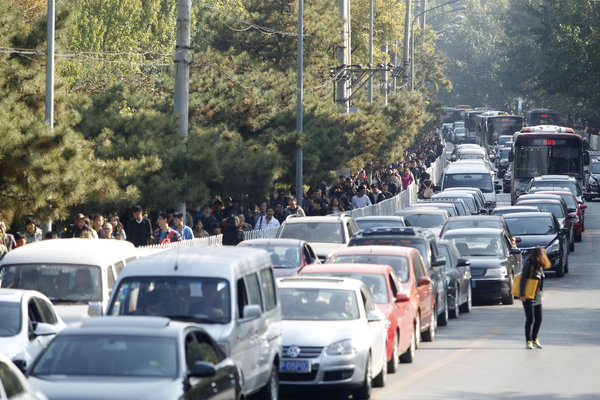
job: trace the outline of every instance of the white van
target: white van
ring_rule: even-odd
[[[25,245],[7,253],[0,262],[0,288],[31,289],[41,292],[50,299],[61,318],[68,324],[79,321],[86,316],[97,314],[98,310],[105,309],[118,275],[129,262],[139,257],[136,248],[129,242],[110,239],[89,239],[71,238],[46,240]]]
[[[225,247],[176,248],[132,262],[120,276],[107,309],[107,315],[156,315],[196,322],[202,325],[236,363],[242,376],[242,390],[245,397],[258,391],[264,398],[276,399],[278,394],[278,368],[281,355],[282,328],[281,323],[281,313],[270,255],[264,250],[245,247]]]
[[[441,187],[442,191],[448,188],[456,187],[479,188],[485,197],[486,202],[489,202],[492,207],[496,205],[496,195],[502,188],[500,184],[495,184],[494,180],[495,174],[481,162],[457,162],[447,166],[442,178]]]

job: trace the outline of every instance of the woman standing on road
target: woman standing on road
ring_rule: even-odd
[[[551,264],[544,248],[537,246],[530,254],[525,261],[521,275],[519,298],[523,303],[526,319],[525,325],[526,349],[542,348],[538,338],[538,333],[541,325],[542,317],[542,295],[544,276],[543,270],[549,268]],[[525,288],[527,278],[540,280],[533,299],[525,299]]]

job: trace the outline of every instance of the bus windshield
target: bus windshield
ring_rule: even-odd
[[[574,174],[576,178],[582,178],[582,145],[581,140],[574,139],[549,139],[542,137],[536,139],[528,138],[524,142],[515,143],[514,172],[514,177],[520,179],[551,174]]]
[[[498,136],[503,135],[511,135],[519,131],[523,128],[523,117],[519,116],[498,116],[494,117],[488,117],[488,130],[489,140],[498,140]]]

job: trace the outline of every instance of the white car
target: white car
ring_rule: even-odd
[[[60,331],[67,326],[56,313],[49,299],[41,293],[33,290],[0,289],[0,352],[24,369],[28,367],[35,358],[48,344],[51,339]]]
[[[330,387],[344,387],[352,390],[354,400],[370,398],[371,386],[384,386],[387,372],[387,361],[386,342],[387,322],[385,316],[377,307],[369,291],[361,281],[352,279],[321,277],[305,277],[283,278],[278,280],[282,307],[283,323],[283,347],[279,378],[281,385],[325,388]]]
[[[0,354],[0,399],[29,400],[48,400],[48,398],[40,391],[29,384],[21,371],[6,357]]]

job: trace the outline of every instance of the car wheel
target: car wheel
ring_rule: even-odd
[[[275,363],[272,367],[271,374],[267,383],[260,391],[257,397],[261,400],[277,400],[279,396],[278,397],[279,389],[279,382],[278,367]]]
[[[382,368],[379,374],[373,379],[373,384],[372,382],[373,387],[384,387],[386,382],[387,372],[387,353],[385,350],[383,356]]]
[[[431,342],[434,340],[436,331],[437,319],[437,306],[438,305],[434,306],[434,311],[431,317],[429,326],[427,330],[426,331],[422,333],[421,337],[423,341]]]
[[[445,297],[444,306],[444,310],[441,315],[438,316],[437,326],[447,326],[449,317],[449,309],[448,305],[447,296]]]
[[[371,361],[371,356],[370,353],[367,359],[367,363],[365,369],[365,375],[364,379],[363,384],[360,388],[353,390],[352,394],[354,399],[369,399],[371,394],[372,382],[372,375],[371,368],[372,370]]]
[[[390,373],[394,373],[397,371],[399,360],[399,344],[398,332],[396,332],[394,337],[394,341],[392,355],[391,359],[387,364],[387,371]]]
[[[450,311],[450,318],[451,318],[455,319],[459,317],[460,311],[459,301],[460,297],[460,292],[458,288],[456,290],[456,294],[454,302],[454,306]]]
[[[415,324],[415,332],[416,334],[414,335],[415,339],[415,348],[419,348],[421,339],[421,323],[420,314],[417,314],[417,316]]]
[[[569,267],[568,258],[564,268],[564,272],[567,273],[569,272]]]
[[[575,251],[575,242],[574,238],[571,242],[570,240],[569,247],[569,252],[571,252]]]
[[[415,356],[415,352],[417,345],[416,346],[418,335],[420,335],[421,334],[417,331],[416,322],[413,328],[413,329],[411,341],[409,346],[407,350],[400,357],[400,361],[403,363],[412,363],[414,360]]]
[[[582,240],[582,235],[581,233],[574,236],[576,237],[574,238],[575,242],[581,242]]]
[[[566,254],[564,254],[561,259],[560,267],[556,272],[557,277],[563,277],[565,273],[566,268],[565,265],[568,265],[568,259]],[[566,257],[566,261],[565,263],[565,259]]]
[[[468,313],[471,311],[472,305],[472,300],[471,285],[469,284],[467,295],[467,301],[464,303],[460,305],[460,311],[464,313]]]
[[[509,287],[509,292],[508,296],[502,298],[502,300],[501,300],[503,305],[510,305],[514,303],[514,297],[512,293],[512,291],[513,283],[514,283],[512,275],[510,276]]]

